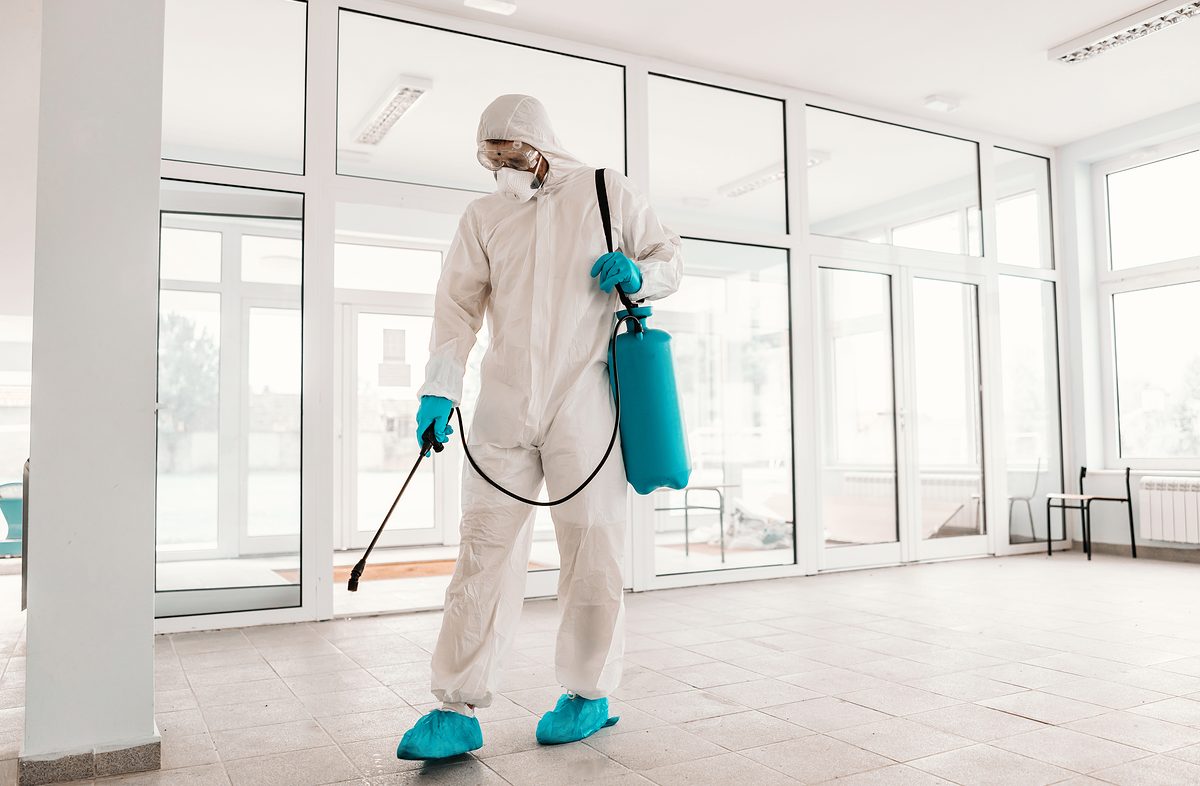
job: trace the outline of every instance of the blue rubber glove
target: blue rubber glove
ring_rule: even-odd
[[[640,290],[642,285],[642,275],[636,264],[621,252],[615,251],[601,256],[595,263],[591,271],[591,277],[598,277],[599,285],[602,291],[609,293],[619,284],[626,294],[633,294]]]
[[[423,446],[423,435],[430,425],[434,425],[434,435],[438,442],[445,443],[454,432],[448,421],[454,402],[442,397],[429,395],[421,397],[416,417],[416,439],[419,446]],[[425,455],[429,455],[428,450]]]

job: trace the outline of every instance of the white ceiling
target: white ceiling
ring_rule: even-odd
[[[1000,2],[949,0],[855,0],[849,3],[812,0],[740,0],[735,4],[686,0],[607,0],[600,4],[578,0],[519,0],[516,14],[502,17],[465,8],[459,0],[405,0],[412,5],[822,93],[900,112],[948,119],[921,107],[924,96],[941,93],[959,99],[961,108],[947,118],[955,124],[1055,146],[1200,101],[1200,20],[1188,21],[1087,62],[1069,65],[1047,60],[1046,50],[1152,4],[1147,0],[1007,0]]]

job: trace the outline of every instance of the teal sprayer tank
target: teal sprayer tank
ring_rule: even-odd
[[[619,390],[619,424],[624,464],[628,483],[640,494],[648,494],[660,488],[683,489],[689,481],[691,466],[682,412],[674,371],[669,333],[648,327],[647,320],[653,313],[649,306],[635,304],[619,285],[616,290],[624,309],[614,317],[624,325],[626,331],[615,333],[609,353],[610,382],[616,396]],[[603,168],[595,171],[597,201],[608,251],[613,251],[611,218]]]
[[[610,375],[615,395],[619,386],[620,404],[620,432],[624,464],[628,482],[640,494],[648,494],[659,488],[682,489],[688,485],[691,467],[686,434],[674,371],[670,336],[667,332],[649,327],[647,321],[652,312],[649,306],[637,306],[617,313],[617,319],[624,319],[625,331],[618,333],[614,341],[616,373]],[[610,370],[615,359],[610,357]]]

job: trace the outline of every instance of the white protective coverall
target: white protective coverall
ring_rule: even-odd
[[[527,95],[498,97],[482,114],[477,139],[519,140],[536,148],[549,161],[549,174],[533,199],[519,204],[492,193],[468,205],[445,260],[437,290],[426,380],[418,394],[440,396],[460,404],[466,363],[486,312],[491,340],[481,364],[481,388],[467,443],[479,466],[499,484],[527,498],[536,498],[544,478],[550,498],[562,497],[579,485],[604,454],[614,423],[606,357],[613,315],[620,307],[616,293],[603,293],[590,273],[593,262],[607,251],[595,190],[594,171],[562,149],[541,102]],[[464,461],[460,550],[432,663],[432,693],[446,704],[491,705],[499,664],[518,628],[531,547],[534,509],[494,490]],[[626,514],[626,477],[616,449],[589,486],[568,502],[551,509],[560,555],[558,602],[562,617],[556,646],[556,676],[564,688],[590,700],[606,696],[619,685],[624,645],[622,575]],[[612,217],[614,247],[636,262],[644,278],[637,299],[658,299],[677,290],[682,274],[679,237],[662,226],[645,199],[622,174],[608,170],[606,180]]]

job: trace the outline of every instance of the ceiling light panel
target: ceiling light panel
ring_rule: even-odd
[[[1180,3],[1176,0],[1168,0],[1145,9],[1052,49],[1048,53],[1049,58],[1066,63],[1074,63],[1088,60],[1124,44],[1132,42],[1173,26],[1181,22],[1200,16],[1200,2]]]

